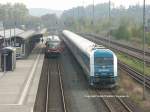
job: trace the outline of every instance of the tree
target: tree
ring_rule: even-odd
[[[31,27],[31,26],[35,26],[37,25],[32,25],[35,24],[35,19],[38,20],[36,19],[41,19],[39,18],[33,17],[29,15],[29,12],[25,5],[21,3],[17,3],[13,5],[9,3],[2,5],[1,3],[0,6],[0,21],[3,21],[4,25],[5,23],[5,28],[10,28],[14,27],[15,23],[17,27],[20,27],[22,25],[27,25]],[[31,23],[32,23],[32,24],[28,24]],[[37,22],[36,24],[38,24]]]
[[[47,15],[43,15],[41,18],[42,21],[45,26],[49,28],[50,27],[56,27],[58,24],[58,20],[56,14],[45,14]]]
[[[131,34],[128,29],[126,25],[120,25],[118,29],[113,31],[112,34],[116,39],[118,39],[129,40],[131,38]]]

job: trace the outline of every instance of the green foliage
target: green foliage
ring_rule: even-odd
[[[139,30],[137,27],[132,27],[131,30],[133,38],[134,37],[138,37],[139,35],[138,36]]]
[[[131,28],[132,36],[133,37],[137,38],[141,38],[143,35],[143,26],[138,27],[136,26],[135,26]]]
[[[147,32],[146,35],[146,42],[150,48],[150,32]]]
[[[117,39],[129,40],[131,38],[131,34],[129,30],[128,29],[127,25],[120,25],[118,29],[112,31],[111,34]]]
[[[143,72],[143,68],[142,68],[143,66],[143,62],[139,60],[134,58],[122,53],[117,53],[117,55],[118,59],[130,66],[138,71],[142,73]],[[149,75],[150,71],[150,67],[148,66],[146,66],[145,69],[145,74],[148,75]]]
[[[44,25],[48,28],[52,27],[55,28],[57,26],[58,22],[58,20],[55,14],[45,14],[47,15],[43,15],[41,18],[42,21]]]
[[[121,19],[124,17],[126,17],[130,19],[131,21],[131,17],[133,19],[135,23],[140,24],[138,23],[142,23],[142,18],[143,20],[142,15],[143,7],[139,5],[135,5],[133,6],[129,6],[129,8],[124,8],[126,7],[121,6],[117,8],[111,8],[111,15],[112,19],[114,19],[113,23],[114,22],[117,23]],[[88,18],[92,19],[93,17],[92,18],[93,14],[92,16],[93,7],[94,6],[90,5],[86,7],[77,7],[67,10],[63,12],[62,17],[72,16],[73,17],[77,19],[78,17],[78,19],[82,17],[87,18]],[[107,3],[104,3],[100,4],[96,4],[94,7],[94,17],[97,19],[107,19],[108,17],[108,10],[109,4]],[[150,5],[147,5],[146,8],[147,11],[146,12],[147,17],[150,17],[150,11],[149,13],[150,7]]]
[[[14,27],[14,25],[15,23],[17,28],[18,26],[18,28],[22,26],[20,25],[24,25],[27,27],[25,28],[30,28],[37,27],[40,22],[40,18],[31,16],[30,14],[29,16],[29,12],[25,5],[21,3],[16,3],[12,5],[13,4],[8,3],[3,5],[1,3],[0,6],[0,22],[1,20],[4,24],[5,28],[10,28]]]

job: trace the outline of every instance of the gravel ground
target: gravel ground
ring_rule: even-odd
[[[62,98],[61,93],[60,85],[59,80],[59,76],[57,64],[60,62],[57,62],[57,59],[50,59],[48,60],[49,66],[49,77],[50,75],[49,80],[50,80],[49,89],[49,97],[48,101],[49,99],[48,108],[48,112],[63,112]]]
[[[118,93],[121,93],[121,95],[128,95],[129,97],[130,98],[126,98],[124,99],[126,103],[127,102],[129,105],[133,105],[132,106],[136,112],[144,112],[149,112],[150,109],[148,109],[148,111],[147,110],[146,104],[145,106],[142,110],[142,107],[141,107],[144,103],[142,99],[143,90],[142,89],[141,84],[140,84],[133,79],[129,76],[127,74],[125,71],[119,69],[119,84]],[[147,99],[146,101],[148,101]]]

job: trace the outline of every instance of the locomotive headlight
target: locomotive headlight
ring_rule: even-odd
[[[105,67],[107,66],[102,66],[103,69],[107,68]]]

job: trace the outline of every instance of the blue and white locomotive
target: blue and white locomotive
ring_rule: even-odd
[[[115,87],[117,80],[118,75],[117,74],[117,58],[115,54],[110,50],[101,45],[97,45],[94,43],[72,32],[65,30],[63,32],[64,37],[63,38],[64,41],[67,45],[77,60],[80,64],[84,71],[91,86],[102,87]]]

